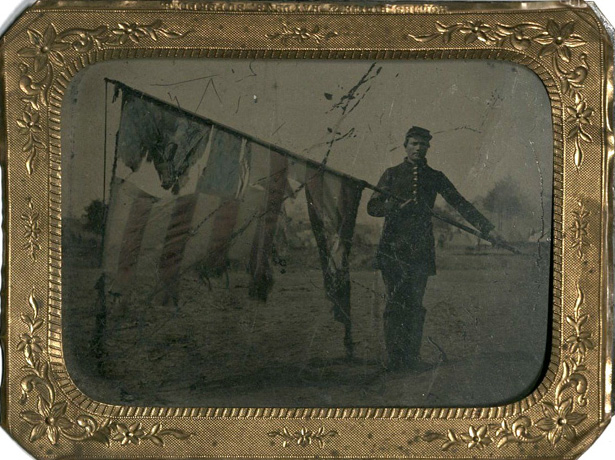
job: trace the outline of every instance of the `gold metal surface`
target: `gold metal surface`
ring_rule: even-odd
[[[557,3],[456,3],[433,5],[380,5],[248,3],[206,3],[190,1],[132,2],[43,1],[26,11],[3,37],[1,47],[3,112],[2,160],[6,178],[4,299],[7,303],[2,336],[7,368],[3,389],[3,427],[36,458],[382,458],[574,458],[586,450],[609,422],[610,405],[609,374],[612,368],[608,307],[611,299],[611,186],[613,138],[610,116],[613,101],[612,70],[613,49],[602,25],[587,6],[572,7]],[[258,59],[488,59],[515,62],[532,70],[544,83],[552,104],[554,167],[552,350],[548,370],[539,387],[528,398],[498,407],[472,408],[166,408],[117,406],[91,400],[75,386],[66,368],[62,350],[61,135],[62,102],[69,83],[80,70],[97,62],[123,59],[212,58]]]

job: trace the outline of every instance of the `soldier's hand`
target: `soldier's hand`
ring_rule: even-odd
[[[400,204],[400,203],[395,200],[390,199],[392,200],[388,200],[384,203],[384,207],[387,214],[395,212],[399,210]]]

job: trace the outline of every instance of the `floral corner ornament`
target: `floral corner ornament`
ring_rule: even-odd
[[[561,26],[553,20],[549,20],[546,25],[530,22],[526,22],[513,25],[503,24],[490,25],[479,21],[471,21],[447,25],[441,22],[436,22],[436,32],[426,35],[418,35],[408,34],[407,37],[419,42],[429,42],[441,38],[446,45],[451,42],[455,34],[462,34],[464,43],[469,44],[481,43],[492,46],[510,46],[518,51],[526,51],[536,44],[540,47],[537,54],[540,59],[551,58],[554,69],[561,81],[563,92],[573,96],[582,90],[590,69],[587,63],[587,54],[583,53],[579,56],[580,65],[572,68],[568,67],[573,61],[573,49],[586,46],[587,42],[579,35],[574,33],[576,23],[573,20]]]
[[[138,44],[145,40],[158,41],[162,38],[177,39],[185,37],[190,31],[182,33],[171,30],[165,27],[162,21],[158,20],[150,24],[120,23],[112,26],[104,25],[94,29],[83,29],[75,28],[59,31],[54,24],[49,24],[43,32],[33,29],[27,29],[28,44],[16,52],[23,61],[19,65],[19,87],[21,94],[21,100],[25,105],[22,118],[16,121],[20,133],[24,138],[22,150],[26,155],[26,169],[29,176],[35,172],[35,161],[40,152],[44,152],[47,148],[43,135],[43,127],[41,121],[43,117],[43,110],[49,103],[49,95],[56,73],[67,67],[69,54],[83,55],[93,50],[102,50],[106,48]]]
[[[16,350],[23,353],[26,363],[24,367],[25,375],[21,381],[21,405],[26,406],[33,397],[37,398],[35,406],[22,411],[19,417],[31,426],[29,440],[33,443],[45,438],[51,445],[56,446],[63,440],[76,442],[95,441],[109,446],[114,442],[121,446],[138,445],[145,442],[150,442],[160,447],[165,447],[165,438],[171,437],[181,440],[187,440],[194,435],[177,429],[166,429],[159,422],[146,430],[139,421],[129,425],[108,419],[100,421],[88,415],[69,416],[69,403],[58,398],[53,375],[45,355],[44,342],[40,334],[44,324],[41,314],[41,307],[34,288],[28,298],[28,304],[32,312],[21,314],[21,320],[27,327],[27,332],[21,334]]]
[[[566,62],[570,62],[572,58],[572,49],[578,47],[586,45],[586,41],[580,36],[574,33],[575,25],[575,21],[570,21],[562,26],[558,25],[554,20],[549,20],[544,31],[540,34],[533,40],[543,46],[539,54],[540,57],[548,56],[557,54],[558,58]]]
[[[534,423],[530,417],[524,416],[518,418],[511,422],[505,420],[499,425],[492,424],[478,427],[471,426],[467,432],[458,434],[450,428],[445,434],[434,432],[428,432],[418,438],[419,441],[430,442],[441,441],[441,451],[448,451],[455,447],[470,450],[483,450],[489,447],[500,449],[510,444],[535,444],[545,439],[554,447],[563,439],[573,442],[577,437],[577,427],[588,417],[584,414],[573,411],[574,402],[572,398],[568,398],[560,404],[542,403],[543,418]]]
[[[500,449],[508,445],[535,444],[546,441],[554,448],[563,441],[574,442],[578,436],[578,428],[587,418],[587,414],[582,411],[587,405],[588,380],[586,376],[587,368],[585,364],[587,355],[594,347],[591,333],[586,330],[589,315],[583,312],[585,297],[581,284],[578,282],[576,286],[577,294],[573,313],[565,317],[566,322],[573,330],[570,336],[565,339],[562,373],[555,386],[553,400],[540,402],[541,416],[536,420],[527,415],[520,416],[512,420],[503,420],[500,425],[494,424],[469,428],[468,432],[459,434],[450,428],[445,434],[440,432],[428,431],[414,441],[432,443],[440,440],[442,450],[447,451],[453,448],[464,448],[469,450]]]
[[[566,62],[570,62],[572,58],[572,49],[587,44],[580,35],[574,34],[575,22],[571,21],[561,26],[551,19],[545,26],[537,23],[527,22],[512,25],[502,24],[490,25],[478,20],[456,23],[447,25],[439,21],[436,22],[436,32],[426,35],[418,35],[408,34],[408,37],[420,42],[430,42],[439,38],[446,44],[451,42],[455,34],[461,34],[465,43],[470,44],[477,42],[500,46],[509,45],[520,51],[528,50],[534,42],[542,46],[539,52],[539,58],[554,55]]]
[[[595,112],[588,104],[583,92],[590,69],[587,53],[580,53],[577,60],[573,50],[586,46],[587,42],[579,35],[575,33],[576,21],[559,24],[550,18],[546,25],[530,22],[525,22],[513,25],[503,24],[490,25],[480,21],[471,21],[447,24],[438,21],[435,26],[436,31],[430,34],[422,35],[407,34],[407,37],[416,41],[425,43],[440,39],[446,44],[450,43],[456,34],[462,36],[466,45],[482,44],[491,46],[510,47],[519,52],[529,51],[533,47],[537,47],[537,57],[541,60],[549,60],[555,74],[560,82],[562,93],[572,99],[572,104],[565,108],[569,117],[565,120],[573,125],[566,137],[574,143],[573,161],[578,171],[581,167],[584,159],[583,143],[592,143],[592,138],[587,130],[591,124],[591,119]]]
[[[326,439],[338,436],[338,432],[332,430],[328,431],[323,427],[321,427],[315,431],[310,430],[303,426],[299,431],[291,432],[289,428],[285,427],[282,430],[274,431],[268,433],[268,437],[275,438],[279,437],[283,439],[282,443],[282,447],[287,447],[294,445],[305,447],[309,446],[317,443],[320,448],[324,448]]]

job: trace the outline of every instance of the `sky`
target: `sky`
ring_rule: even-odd
[[[517,183],[530,202],[549,210],[552,182],[552,139],[550,103],[545,88],[537,76],[522,66],[505,62],[458,60],[454,61],[278,60],[202,60],[137,60],[100,63],[89,67],[73,79],[64,100],[62,120],[63,182],[63,214],[78,218],[90,202],[103,196],[111,178],[116,133],[119,125],[119,101],[112,102],[112,89],[106,92],[105,78],[114,79],[173,104],[318,161],[326,157],[330,167],[375,184],[386,168],[399,164],[404,158],[403,142],[406,131],[414,125],[429,129],[433,135],[428,161],[431,166],[444,172],[466,198],[475,201],[486,194],[496,183],[508,177]],[[359,221],[366,219],[365,210],[360,208]],[[541,217],[536,215],[536,228]]]

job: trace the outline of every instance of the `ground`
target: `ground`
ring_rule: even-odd
[[[117,404],[168,406],[236,407],[427,406],[483,406],[507,403],[530,393],[542,375],[547,347],[549,308],[549,258],[531,246],[521,256],[495,251],[477,254],[459,250],[441,250],[438,257],[438,274],[430,279],[425,299],[427,317],[422,352],[423,358],[437,364],[434,370],[419,374],[406,371],[386,372],[383,333],[384,288],[379,273],[365,266],[352,272],[352,317],[356,355],[352,361],[345,360],[342,325],[334,321],[330,304],[324,297],[321,272],[313,259],[304,264],[292,263],[284,270],[276,269],[276,282],[267,303],[248,300],[246,275],[231,271],[227,288],[225,279],[214,281],[211,288],[192,271],[181,278],[181,298],[177,308],[151,304],[107,311],[107,326],[101,349],[98,341],[95,283],[101,272],[96,268],[71,269],[70,257],[66,260],[64,278],[64,349],[69,372],[80,389],[94,399]]]

